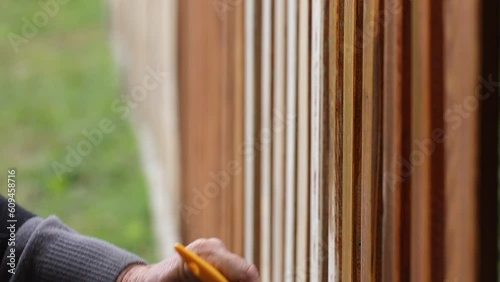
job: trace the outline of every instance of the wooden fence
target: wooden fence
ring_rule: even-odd
[[[499,52],[499,2],[495,0],[351,0],[181,0],[178,9],[179,110],[180,114],[183,206],[181,210],[182,236],[187,241],[200,237],[216,236],[223,239],[229,248],[257,264],[264,281],[497,281],[498,74]]]

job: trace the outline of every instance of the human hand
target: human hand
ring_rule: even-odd
[[[199,239],[189,244],[186,248],[195,253],[210,263],[222,273],[229,281],[248,282],[260,282],[259,274],[255,265],[247,262],[242,258],[235,254],[228,251],[220,239],[213,238],[208,239]],[[128,267],[119,275],[117,282],[137,282],[141,281],[150,282],[197,282],[199,281],[190,271],[179,255],[175,254],[168,258],[155,264],[149,265],[143,265],[135,264]]]

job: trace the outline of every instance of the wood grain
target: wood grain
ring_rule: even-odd
[[[323,74],[324,66],[323,50],[325,1],[323,0],[311,0],[311,7],[311,101],[311,123],[310,128],[311,132],[310,161],[310,188],[311,190],[310,199],[310,261],[309,265],[310,277],[310,282],[322,281],[326,278],[327,272],[325,268],[327,264],[324,258],[325,254],[326,237],[323,236],[326,229],[324,226],[325,220],[323,215],[324,209],[323,201],[327,199],[325,194],[323,182],[323,124],[324,78]]]
[[[242,149],[244,157],[244,205],[245,209],[244,218],[244,255],[246,260],[254,263],[255,235],[255,203],[256,175],[255,171],[256,153],[256,126],[255,121],[257,113],[255,109],[256,107],[255,99],[257,86],[255,77],[256,73],[255,58],[256,58],[255,43],[256,12],[255,1],[245,1],[244,12],[245,23],[244,34],[245,46],[244,69],[245,71],[244,78],[244,138],[245,142]]]
[[[297,88],[298,94],[297,137],[297,202],[296,213],[297,219],[296,234],[296,243],[295,274],[295,281],[304,282],[308,280],[308,266],[306,258],[309,257],[308,245],[309,215],[309,197],[310,193],[309,186],[309,138],[310,134],[309,129],[309,115],[310,87],[309,83],[310,79],[309,66],[310,62],[309,45],[310,11],[308,1],[299,1],[298,60],[298,84]]]
[[[342,193],[343,197],[342,250],[342,280],[347,281],[359,281],[360,250],[359,248],[360,240],[360,191],[361,137],[361,100],[362,96],[361,83],[362,47],[362,37],[359,36],[361,32],[360,28],[362,21],[362,1],[346,1],[344,8],[344,82],[343,86],[344,92],[343,115],[343,189]]]
[[[283,281],[283,267],[284,219],[284,196],[285,166],[284,162],[285,158],[285,145],[286,129],[288,121],[288,116],[285,105],[285,57],[286,53],[285,44],[286,4],[284,0],[273,0],[273,75],[272,126],[272,231],[272,281]]]
[[[220,237],[230,250],[241,254],[243,245],[243,210],[242,155],[237,151],[243,142],[243,60],[243,29],[242,7],[237,7],[229,12],[220,14],[211,3],[203,1],[194,1],[188,0],[179,5],[179,81],[182,149],[183,225],[183,240],[188,242],[201,237]]]
[[[329,196],[328,211],[328,281],[337,281],[341,280],[342,266],[342,179],[343,153],[343,77],[344,31],[343,27],[344,15],[344,1],[328,1],[328,27],[326,32],[328,41],[327,65],[328,69],[327,73],[329,78],[327,83],[328,91],[328,101],[329,105],[328,118],[329,129],[327,130],[328,134],[329,151],[328,160],[329,164],[328,169],[328,192]]]
[[[271,213],[271,147],[272,138],[271,105],[272,100],[271,93],[272,86],[271,73],[271,66],[272,14],[272,4],[271,0],[262,0],[262,41],[261,60],[262,64],[261,69],[261,138],[261,163],[260,167],[261,171],[260,188],[261,197],[260,202],[261,206],[260,235],[260,263],[259,268],[262,282],[270,282],[271,281],[271,221],[270,217]]]
[[[431,219],[431,255],[430,259],[431,269],[431,281],[444,281],[444,225],[444,143],[436,138],[437,134],[443,131],[444,127],[444,83],[443,64],[444,58],[443,54],[445,51],[443,47],[443,7],[442,1],[430,1],[430,22],[429,26],[430,30],[429,40],[430,46],[430,61],[429,65],[430,71],[429,75],[431,107],[430,105],[430,113],[431,132],[427,133],[428,139],[432,140],[426,144],[432,148],[430,173],[431,181],[430,191]]]
[[[297,135],[297,64],[297,46],[298,0],[287,0],[286,7],[286,120],[285,127],[286,131],[285,154],[285,213],[284,242],[284,281],[294,281],[295,259],[295,254],[296,192],[297,185],[296,181],[297,149],[296,143]]]
[[[411,128],[405,121],[411,121],[410,111],[410,94],[408,74],[411,74],[407,52],[412,49],[408,43],[410,35],[407,21],[410,17],[407,11],[411,11],[405,2],[398,0],[385,0],[383,10],[386,15],[383,22],[385,26],[384,30],[383,77],[383,127],[382,156],[383,160],[382,189],[383,207],[384,213],[382,221],[382,262],[381,271],[382,281],[408,281],[408,270],[405,266],[408,261],[408,232],[409,216],[404,207],[410,208],[407,196],[409,192],[408,175],[402,172],[401,159],[407,158],[409,154],[406,150]]]
[[[230,19],[226,24],[226,28],[229,34],[228,42],[230,53],[229,61],[228,86],[228,94],[234,97],[233,105],[231,107],[233,119],[233,125],[230,129],[228,139],[231,142],[229,151],[232,152],[232,157],[226,160],[223,164],[226,170],[232,163],[236,168],[233,177],[231,190],[232,194],[229,200],[232,204],[226,205],[230,208],[228,211],[231,216],[231,221],[232,229],[229,235],[231,239],[233,252],[242,256],[244,247],[244,181],[243,169],[244,163],[244,156],[241,149],[244,143],[244,42],[244,5],[237,5],[232,13],[229,13]]]
[[[431,213],[431,198],[430,189],[432,184],[431,179],[431,151],[426,147],[422,149],[419,144],[429,140],[431,129],[431,108],[430,67],[430,1],[424,1],[412,2],[412,43],[415,47],[412,53],[412,145],[412,153],[410,161],[413,167],[413,174],[411,179],[412,189],[411,199],[412,203],[411,218],[411,281],[430,281],[431,275],[430,265],[431,251]]]
[[[381,164],[381,149],[380,145],[381,131],[381,108],[382,97],[381,54],[382,40],[381,27],[379,22],[380,14],[380,0],[367,0],[364,7],[363,28],[364,35],[362,44],[363,48],[362,96],[362,135],[361,148],[362,152],[361,161],[361,248],[360,281],[376,281],[377,268],[379,264],[377,254],[379,250],[377,228],[380,223],[380,213],[379,198],[381,190],[380,182]]]
[[[445,277],[448,281],[458,280],[469,281],[475,281],[478,277],[478,267],[477,260],[478,252],[477,211],[478,149],[478,111],[473,111],[465,119],[455,115],[445,116],[445,130],[446,134],[445,147],[445,197],[446,201],[445,246],[445,260],[446,264]],[[463,104],[465,99],[474,93],[479,72],[479,1],[452,1],[446,0],[444,4],[444,47],[446,51],[444,57],[445,109],[453,109],[454,105]]]

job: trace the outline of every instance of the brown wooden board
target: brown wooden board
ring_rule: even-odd
[[[409,27],[410,11],[409,2],[398,0],[385,0],[383,10],[384,16],[381,20],[384,26],[383,81],[383,118],[382,125],[383,129],[382,154],[383,161],[382,166],[382,191],[383,211],[382,228],[381,281],[408,281],[409,270],[408,266],[409,258],[409,214],[410,202],[408,197],[410,192],[408,168],[403,169],[402,159],[408,159],[409,152],[411,121],[410,108],[410,97],[411,93],[409,76],[411,72],[410,65],[411,60],[407,51],[412,50],[409,43],[410,31]]]
[[[328,38],[327,63],[327,72],[328,104],[328,123],[329,127],[326,131],[328,135],[329,152],[328,157],[328,193],[329,197],[328,210],[328,281],[337,281],[341,280],[342,254],[342,178],[343,154],[343,78],[344,31],[343,27],[344,15],[344,1],[328,1],[328,26],[325,32]]]
[[[377,269],[380,265],[378,254],[380,248],[377,228],[380,223],[381,209],[380,205],[381,187],[380,183],[381,177],[381,125],[382,79],[381,72],[382,68],[381,51],[383,36],[381,31],[382,27],[380,20],[380,0],[366,0],[363,22],[363,40],[361,45],[363,53],[362,94],[362,138],[361,145],[362,149],[361,164],[361,247],[360,281],[378,281]]]
[[[242,223],[243,218],[242,191],[242,155],[236,150],[242,143],[242,124],[243,120],[242,101],[243,96],[242,81],[243,70],[242,55],[243,46],[242,27],[242,7],[237,7],[233,10],[222,13],[209,1],[182,1],[179,6],[179,85],[182,150],[181,148],[183,206],[181,210],[183,236],[183,240],[188,242],[200,237],[220,237],[233,252],[242,253]]]
[[[423,142],[427,143],[430,139],[431,125],[430,59],[430,0],[412,2],[412,43],[415,48],[412,49],[412,80],[411,84],[412,90],[412,125],[411,154],[412,176],[411,181],[412,187],[411,202],[412,200],[411,221],[411,281],[430,281],[431,268],[431,221],[430,208],[431,198],[430,189],[432,184],[431,179],[431,152],[425,144],[421,147]]]
[[[445,196],[445,278],[449,281],[457,280],[470,281],[477,281],[478,275],[478,215],[477,211],[478,183],[478,111],[470,111],[466,118],[454,112],[454,105],[463,105],[465,100],[473,96],[478,83],[479,65],[479,1],[452,0],[445,0],[443,8],[444,16],[444,69],[445,97],[444,101],[445,117]]]
[[[343,87],[344,91],[343,104],[343,182],[342,201],[343,209],[342,214],[343,218],[342,225],[342,280],[347,281],[359,281],[360,250],[360,202],[361,136],[362,91],[361,87],[362,63],[362,40],[360,27],[362,23],[362,9],[363,5],[361,1],[346,1],[344,4],[344,66]]]

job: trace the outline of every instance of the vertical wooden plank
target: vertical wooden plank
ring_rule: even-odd
[[[362,151],[361,162],[362,166],[361,171],[361,269],[360,277],[361,281],[376,281],[377,266],[378,236],[377,227],[379,223],[380,208],[378,205],[379,200],[381,163],[380,152],[380,141],[381,104],[382,93],[381,72],[382,68],[380,58],[381,54],[379,50],[382,46],[381,27],[379,22],[380,12],[380,0],[365,0],[365,8],[363,16],[363,68],[362,81],[363,85],[362,118]]]
[[[329,121],[331,124],[329,131],[329,141],[330,145],[329,156],[330,167],[328,172],[329,174],[329,198],[328,257],[328,281],[340,281],[342,273],[342,215],[343,203],[342,198],[343,168],[343,105],[344,93],[343,89],[344,73],[343,69],[344,63],[344,31],[343,27],[344,21],[344,0],[328,1],[329,19],[328,36],[329,50],[328,59],[329,77],[328,84],[329,106]]]
[[[344,94],[343,105],[343,157],[342,172],[343,176],[342,191],[342,204],[343,208],[342,213],[342,281],[354,281],[353,273],[354,241],[354,223],[353,212],[354,206],[353,175],[353,135],[354,127],[353,123],[354,109],[354,70],[355,18],[356,1],[345,1],[344,6],[344,63],[343,90]]]
[[[309,257],[308,247],[309,213],[309,134],[309,113],[310,89],[309,80],[310,76],[309,69],[309,40],[310,16],[309,1],[299,1],[299,23],[298,40],[299,44],[298,49],[298,117],[297,150],[297,206],[296,249],[295,272],[295,281],[304,282],[308,279],[308,270],[307,257]]]
[[[360,239],[360,177],[361,137],[361,102],[362,95],[361,88],[361,77],[362,55],[361,51],[362,37],[361,23],[362,19],[362,10],[363,6],[361,1],[346,1],[344,8],[344,82],[343,86],[344,92],[343,114],[344,112],[343,127],[343,187],[342,191],[343,199],[343,209],[342,214],[343,218],[342,229],[342,280],[349,281],[355,281],[359,280],[359,267],[360,251],[359,247]]]
[[[271,45],[272,35],[271,30],[272,8],[272,4],[271,0],[262,0],[262,42],[261,61],[262,65],[261,76],[261,172],[261,214],[260,239],[261,243],[260,252],[260,274],[263,282],[270,282],[271,281],[271,213],[271,140],[272,136],[271,117]]]
[[[218,14],[218,27],[220,30],[220,37],[215,39],[220,43],[221,52],[220,57],[220,66],[221,70],[220,77],[216,78],[221,85],[221,97],[219,102],[223,105],[218,114],[220,117],[221,129],[219,133],[221,137],[220,143],[216,147],[220,156],[219,163],[220,167],[224,170],[224,160],[232,158],[232,153],[229,149],[231,144],[229,139],[231,132],[230,130],[233,125],[233,112],[231,108],[234,103],[234,94],[232,96],[229,88],[230,72],[231,50],[229,45],[231,36],[229,27],[227,23],[231,21],[231,13],[234,12],[229,10]],[[219,190],[219,197],[216,199],[218,203],[217,208],[219,226],[220,238],[230,250],[232,247],[232,242],[230,241],[230,232],[232,228],[231,216],[233,211],[231,211],[229,205],[225,204],[232,200],[231,194],[233,186],[231,180],[227,183],[225,189]],[[207,51],[208,56],[212,52],[216,52],[216,50]],[[212,10],[218,11],[213,6]]]
[[[284,202],[284,179],[285,139],[286,125],[289,121],[285,106],[285,19],[286,21],[285,12],[286,5],[284,0],[273,0],[274,7],[273,14],[273,94],[272,108],[273,106],[272,119],[273,123],[272,128],[272,259],[273,281],[283,281],[283,253]]]
[[[431,204],[430,189],[432,184],[431,179],[431,152],[422,151],[419,143],[430,139],[431,123],[430,52],[430,0],[412,2],[412,43],[415,47],[412,54],[412,157],[419,155],[410,160],[413,166],[412,191],[411,199],[412,203],[411,222],[411,281],[430,281],[431,275],[430,263],[431,259],[431,213]]]
[[[310,282],[323,281],[326,277],[324,253],[323,223],[324,225],[323,210],[323,201],[325,196],[323,182],[323,173],[322,169],[323,163],[323,134],[322,130],[323,126],[323,109],[324,81],[323,70],[324,72],[323,48],[324,14],[325,4],[325,0],[312,0],[311,3],[311,130],[311,141],[310,185],[311,192],[310,197],[310,278]]]
[[[244,141],[244,102],[244,22],[244,5],[236,5],[232,13],[230,13],[231,20],[227,23],[230,34],[229,39],[229,45],[231,56],[229,60],[229,80],[228,91],[230,95],[234,95],[234,104],[232,105],[233,117],[233,126],[230,128],[232,135],[227,138],[232,142],[230,149],[233,156],[224,160],[223,169],[227,171],[230,165],[236,168],[232,170],[232,201],[226,204],[232,217],[231,222],[232,228],[229,233],[232,243],[232,251],[242,256],[244,245],[243,241],[244,233],[244,187],[243,168],[244,162],[243,155],[240,149]]]
[[[213,148],[220,144],[219,134],[220,130],[220,122],[219,115],[207,115],[207,109],[212,109],[220,113],[219,95],[222,91],[220,87],[220,76],[219,62],[220,58],[215,51],[208,60],[207,52],[200,51],[199,47],[219,49],[221,43],[214,40],[203,42],[199,39],[201,34],[206,33],[211,38],[218,30],[216,26],[217,22],[216,16],[208,13],[213,10],[207,8],[212,6],[203,7],[203,3],[196,3],[188,1],[180,7],[180,49],[180,87],[181,133],[186,145],[182,147],[182,162],[185,167],[182,171],[183,175],[182,180],[184,199],[184,207],[182,211],[183,220],[184,240],[190,241],[203,236],[214,236],[221,235],[218,221],[213,224],[204,224],[217,216],[219,206],[216,199],[210,201],[203,194],[204,185],[209,182],[208,175],[209,170],[218,170],[219,162],[218,157],[213,155],[213,150],[205,150],[205,148]],[[217,64],[217,72],[211,72],[207,75],[205,71],[212,64]],[[200,82],[196,84],[191,84],[192,79]],[[198,27],[203,25],[204,29]]]
[[[244,245],[244,256],[247,261],[254,262],[255,235],[254,237],[255,228],[254,224],[255,206],[255,157],[256,140],[255,123],[256,108],[255,101],[256,90],[255,83],[255,62],[256,57],[255,46],[255,0],[247,0],[245,3],[245,31],[245,58],[244,107],[244,138],[245,142],[243,147],[244,161],[244,204],[245,208],[244,217],[244,228],[245,232]]]
[[[383,74],[383,119],[382,124],[383,128],[382,155],[383,160],[382,169],[382,193],[384,214],[382,220],[382,281],[408,281],[408,272],[409,250],[408,234],[409,216],[408,211],[410,204],[408,198],[410,187],[407,173],[403,171],[401,160],[407,159],[411,125],[410,104],[410,99],[411,92],[409,75],[411,75],[410,60],[408,52],[411,50],[409,24],[411,17],[409,3],[401,0],[385,0],[383,11],[386,15],[383,21],[385,25],[384,33]]]
[[[465,100],[475,93],[479,68],[479,1],[453,0],[445,0],[444,5],[444,34],[445,62],[444,66],[445,80],[445,98],[444,107],[452,111],[445,114],[445,193],[446,205],[445,212],[446,216],[445,231],[445,278],[449,281],[476,281],[478,277],[477,214],[478,153],[478,111],[470,111],[466,118],[453,111],[455,105],[463,105]]]
[[[296,164],[296,153],[298,148],[296,147],[297,113],[297,59],[298,55],[297,50],[297,21],[298,15],[297,0],[288,0],[286,7],[286,124],[286,139],[285,170],[285,214],[284,243],[284,281],[294,281],[295,257],[295,245],[296,201]]]
[[[255,109],[255,117],[254,126],[256,131],[254,152],[255,154],[255,166],[254,170],[255,174],[255,187],[254,191],[255,195],[254,202],[254,208],[255,212],[254,217],[254,224],[255,228],[254,233],[254,263],[258,266],[260,266],[261,250],[261,217],[262,213],[261,204],[261,186],[262,182],[261,169],[262,160],[261,156],[262,152],[262,145],[266,142],[265,135],[261,128],[262,120],[261,98],[263,96],[261,92],[262,88],[262,68],[263,62],[261,61],[262,55],[262,25],[262,1],[258,1],[256,0],[254,8],[256,18],[254,24],[255,38],[254,43],[255,57],[254,61],[255,67]]]
[[[243,217],[242,175],[241,171],[242,155],[237,151],[242,142],[243,95],[242,82],[243,68],[242,7],[237,6],[233,10],[221,13],[209,2],[188,0],[179,5],[179,77],[182,146],[181,153],[182,157],[183,207],[181,211],[183,222],[183,239],[188,242],[200,237],[220,237],[233,252],[242,253],[242,244],[243,228],[241,224]]]
[[[430,192],[431,234],[430,259],[426,259],[430,265],[431,275],[430,281],[444,281],[444,183],[444,146],[442,140],[435,137],[444,130],[443,107],[444,78],[443,73],[443,12],[442,1],[431,1],[430,6],[429,41],[430,45],[429,64],[430,71],[426,75],[430,76],[429,80],[430,112],[430,132],[426,132],[427,140],[419,140],[417,146],[425,153],[430,153],[430,171],[431,185],[429,188]]]

